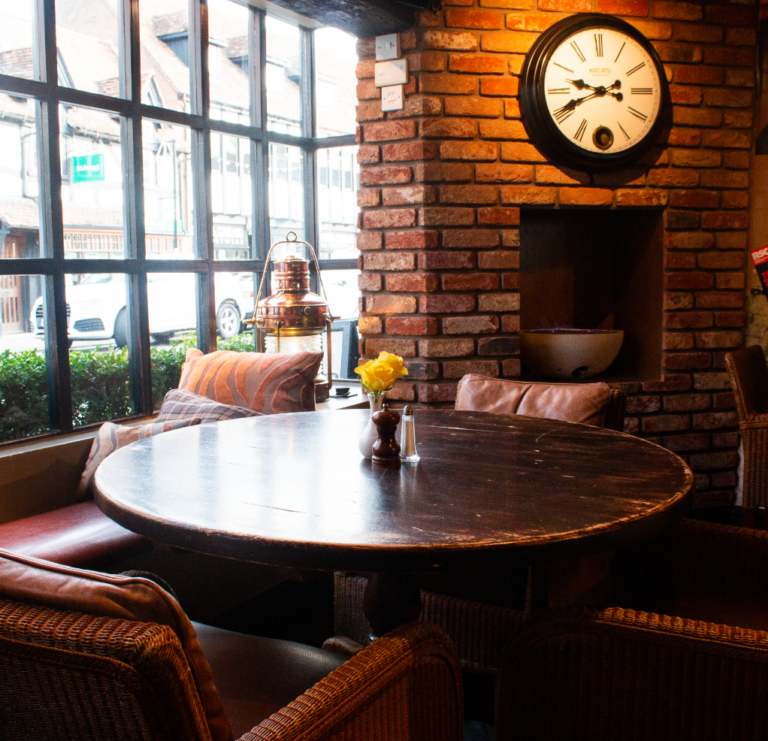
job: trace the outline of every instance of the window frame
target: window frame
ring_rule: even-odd
[[[316,159],[317,150],[357,144],[355,134],[316,138],[313,28],[300,25],[302,68],[300,85],[302,126],[300,137],[267,130],[266,77],[266,12],[238,0],[249,12],[248,42],[251,124],[233,123],[210,117],[210,83],[208,71],[208,0],[188,0],[189,30],[190,113],[144,104],[141,95],[139,2],[119,0],[118,27],[120,98],[58,86],[59,62],[56,40],[56,9],[54,0],[35,0],[34,80],[0,74],[0,91],[33,99],[39,124],[37,151],[40,218],[40,258],[0,259],[0,275],[43,275],[50,432],[36,438],[74,431],[66,311],[66,275],[81,273],[126,273],[130,371],[134,414],[128,419],[144,417],[153,413],[147,283],[147,274],[184,272],[197,274],[198,347],[205,353],[217,348],[214,276],[218,272],[253,272],[255,294],[270,244],[269,184],[269,144],[278,143],[297,147],[302,151],[306,241],[317,246],[320,232]],[[60,104],[94,108],[120,115],[123,159],[123,259],[65,258],[59,115]],[[142,122],[146,120],[189,126],[191,135],[194,203],[206,205],[193,211],[196,258],[179,260],[147,259],[145,239]],[[211,133],[228,134],[249,139],[254,251],[248,260],[218,260],[214,257],[211,180]],[[357,269],[357,259],[319,260],[321,270]],[[313,270],[313,290],[320,288]],[[76,428],[83,431],[100,423]]]

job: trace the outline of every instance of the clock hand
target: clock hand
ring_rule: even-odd
[[[586,89],[595,90],[598,89],[586,83],[582,79],[576,80],[566,79],[566,81],[572,84],[579,90]]]
[[[554,116],[560,122],[563,118],[583,102],[592,98],[596,97],[597,93],[593,93],[578,99],[572,99],[560,108],[552,112]]]

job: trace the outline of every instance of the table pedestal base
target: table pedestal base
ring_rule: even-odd
[[[418,619],[422,608],[421,596],[418,583],[414,575],[406,574],[375,573],[370,576],[364,593],[363,609],[373,631],[370,637],[372,641],[401,625]]]

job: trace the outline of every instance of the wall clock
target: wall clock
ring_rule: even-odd
[[[615,17],[599,14],[579,14],[556,23],[539,37],[528,54],[521,72],[519,99],[524,124],[532,141],[553,161],[584,169],[603,169],[624,165],[639,158],[657,138],[669,97],[665,74],[658,56],[649,41],[631,25]]]

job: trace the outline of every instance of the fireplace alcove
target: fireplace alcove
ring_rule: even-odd
[[[521,213],[520,234],[520,329],[564,328],[624,330],[624,341],[618,357],[604,373],[585,380],[620,382],[658,380],[661,376],[663,295],[663,210],[641,210],[625,211],[588,209],[575,211],[523,209]],[[523,379],[536,380],[527,368],[523,365]]]

